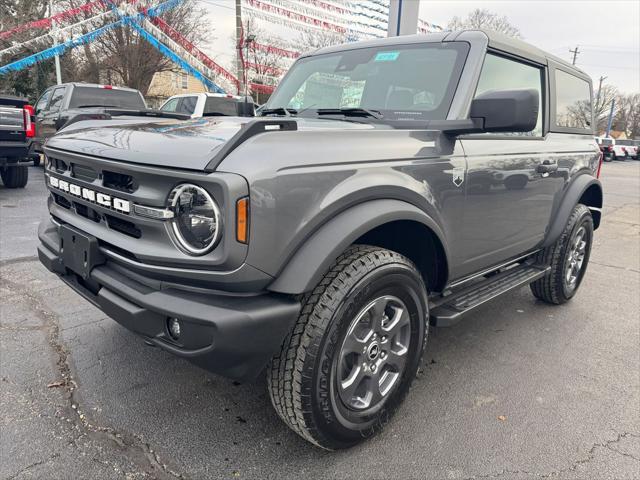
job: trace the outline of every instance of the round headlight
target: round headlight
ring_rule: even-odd
[[[170,200],[171,207],[174,213],[174,217],[171,221],[172,229],[179,246],[188,253],[194,255],[202,255],[208,252],[214,247],[220,236],[221,229],[219,208],[207,191],[198,186],[190,184],[184,184],[175,188],[171,193]]]

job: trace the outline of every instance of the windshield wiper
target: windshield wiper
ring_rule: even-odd
[[[260,112],[260,116],[264,116],[272,114],[290,116],[298,114],[296,109],[287,108],[283,107],[275,107],[277,108],[264,109]]]
[[[318,115],[336,115],[352,116],[371,117],[377,119],[383,118],[383,114],[377,110],[373,110],[364,108],[322,108],[316,110]]]

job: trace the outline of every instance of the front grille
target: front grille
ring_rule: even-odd
[[[71,173],[72,177],[88,182],[93,182],[98,178],[98,174],[93,168],[83,165],[72,163],[71,166]]]
[[[102,174],[103,178],[103,186],[109,188],[129,193],[133,193],[137,188],[137,184],[133,177],[129,175],[103,170]]]
[[[105,214],[105,217],[108,225],[111,229],[135,238],[141,238],[141,231],[134,223],[115,217],[111,215]]]
[[[71,208],[71,204],[67,199],[62,196],[52,192],[52,193],[55,203],[66,209],[70,209]]]
[[[100,214],[93,209],[85,205],[75,202],[73,202],[74,209],[78,214],[95,222],[98,223],[100,222],[101,218]]]
[[[49,158],[49,164],[51,169],[54,170],[59,173],[64,173],[68,170],[68,166],[67,163],[59,159],[55,158]]]

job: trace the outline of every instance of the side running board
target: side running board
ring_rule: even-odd
[[[550,270],[550,266],[541,266],[524,263],[506,271],[501,272],[443,298],[438,302],[431,303],[430,316],[431,324],[437,326],[449,326],[457,323],[464,314],[502,294],[528,284],[546,275]]]

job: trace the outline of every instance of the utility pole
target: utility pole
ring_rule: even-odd
[[[242,51],[244,39],[242,17],[242,0],[235,0],[236,18],[236,31],[237,71],[237,77],[239,82],[238,87],[238,95],[240,95],[242,91],[246,90],[246,82],[243,59],[242,58]]]
[[[61,73],[60,62],[59,55],[55,55],[54,59],[55,59],[56,80],[58,85],[62,84]],[[54,41],[53,47],[57,46],[57,29],[54,21],[52,24],[52,34]],[[53,16],[53,9],[52,0],[49,0],[48,5],[49,3],[49,16]]]
[[[576,59],[579,52],[579,46],[575,46],[577,47],[573,50],[570,49],[569,52],[572,53],[573,53],[573,57],[572,64],[575,65],[576,63]]]
[[[598,110],[599,106],[600,98],[602,85],[603,81],[607,78],[609,77],[605,76],[600,76],[599,81],[599,85],[597,93],[596,103],[596,107]]]
[[[613,117],[615,102],[615,98],[614,98],[611,103],[611,107],[608,122],[608,124],[605,137],[609,137],[611,128],[612,126]]]

